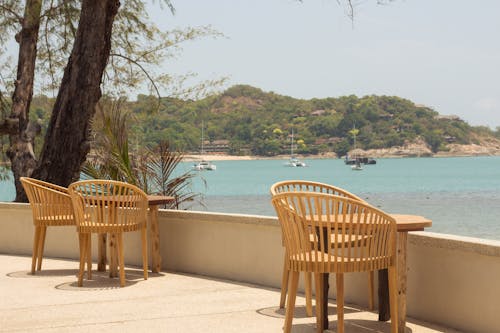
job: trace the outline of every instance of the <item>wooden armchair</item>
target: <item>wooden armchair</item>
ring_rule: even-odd
[[[341,188],[327,184],[318,182],[299,180],[289,180],[278,182],[272,185],[270,191],[272,196],[285,192],[298,192],[296,191],[319,193],[324,193],[336,195],[364,202],[360,197]],[[280,308],[284,308],[285,304],[289,278],[289,268],[287,265],[287,255],[286,252],[284,261],[281,288]],[[305,283],[306,311],[307,315],[312,316],[312,290],[311,273],[305,273]],[[369,306],[370,311],[374,309],[374,272],[369,270],[368,274]]]
[[[91,256],[90,249],[90,239],[92,233],[102,234],[109,233],[116,238],[119,268],[120,286],[125,286],[124,254],[123,245],[123,232],[141,231],[142,241],[142,254],[144,279],[148,279],[147,228],[148,201],[146,194],[136,186],[122,182],[107,180],[86,180],[72,183],[68,188],[73,203],[80,246],[80,268],[78,278],[78,285],[82,287],[85,261],[89,261]],[[113,264],[114,258],[113,251],[111,255]]]
[[[32,178],[25,177],[21,177],[20,180],[26,193],[32,209],[33,221],[35,228],[33,247],[31,273],[35,275],[35,268],[40,271],[41,270],[46,234],[46,230],[48,226],[74,226],[75,222],[71,200],[67,188]]]
[[[298,192],[284,192],[273,196],[272,201],[277,213],[282,230],[287,255],[286,259],[291,275],[290,289],[287,302],[284,332],[289,333],[291,329],[299,272],[314,273],[316,288],[316,311],[318,332],[322,332],[324,313],[326,299],[323,298],[326,292],[322,274],[336,273],[338,332],[344,333],[344,315],[343,311],[344,293],[344,274],[352,272],[365,272],[387,268],[389,273],[389,287],[391,318],[391,333],[397,333],[397,299],[396,240],[396,223],[393,218],[381,211],[365,203],[347,198],[330,194],[296,191]],[[317,236],[311,238],[311,232]],[[353,244],[352,239],[358,240]]]

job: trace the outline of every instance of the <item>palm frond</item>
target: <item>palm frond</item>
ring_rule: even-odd
[[[168,141],[164,141],[154,148],[146,148],[130,154],[129,149],[128,130],[132,115],[123,108],[123,99],[114,102],[104,101],[96,114],[96,118],[93,123],[94,141],[93,140],[94,157],[89,159],[82,168],[82,172],[86,178],[108,179],[124,181],[138,186],[147,193],[171,196],[176,197],[176,201],[166,207],[171,208],[178,208],[182,203],[185,207],[190,203],[195,201],[203,205],[202,201],[203,197],[198,193],[194,193],[191,186],[192,180],[196,175],[191,170],[176,176],[176,171],[184,156],[182,152],[172,150]]]
[[[200,198],[200,195],[192,192],[191,187],[191,180],[196,176],[193,172],[189,171],[177,176],[174,176],[174,171],[183,159],[184,155],[181,151],[175,151],[171,150],[168,141],[163,141],[155,149],[151,150],[150,159],[148,165],[150,169],[151,181],[153,187],[152,190],[157,194],[172,196],[176,198],[175,204],[178,208],[180,204],[196,200]]]

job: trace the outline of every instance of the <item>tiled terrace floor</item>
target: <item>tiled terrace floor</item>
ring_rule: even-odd
[[[117,279],[110,279],[103,273],[95,273],[92,281],[84,280],[84,288],[76,287],[77,262],[57,259],[44,259],[43,270],[34,276],[28,273],[32,258],[22,256],[0,255],[0,332],[195,332],[214,332],[218,333],[237,332],[251,333],[282,332],[284,313],[277,308],[280,290],[199,276],[174,273],[151,274],[148,280],[144,282],[140,269],[132,268],[126,269],[127,285],[119,289]],[[349,306],[346,310],[346,332],[361,333],[390,332],[389,324],[376,321],[377,314]],[[292,333],[315,333],[315,319],[305,317],[304,298],[298,297]],[[406,332],[457,332],[410,319]],[[335,305],[333,300],[330,304],[330,325],[333,333],[335,326]]]

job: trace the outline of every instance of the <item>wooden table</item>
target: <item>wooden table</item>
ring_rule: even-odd
[[[407,244],[408,232],[413,231],[423,231],[425,227],[432,227],[432,221],[424,217],[415,215],[389,214],[396,220],[397,226],[397,261],[398,279],[397,283],[398,291],[398,332],[405,333],[407,306],[406,296],[407,286]],[[379,302],[379,320],[386,321],[390,319],[389,299],[388,290],[388,274],[386,269],[379,271],[379,284],[378,288]]]
[[[158,215],[159,205],[166,204],[175,200],[175,198],[171,196],[148,195],[148,200],[150,215],[149,214],[150,230],[151,254],[152,260],[152,264],[151,269],[153,273],[157,273],[161,271],[161,262],[162,260],[160,250],[160,239],[158,219]]]
[[[398,291],[398,332],[405,332],[406,318],[406,303],[407,269],[406,261],[407,257],[407,242],[408,232],[413,231],[423,231],[425,227],[432,227],[432,221],[424,217],[415,215],[393,214],[388,214],[396,220],[397,228],[397,261],[398,279],[397,283]],[[389,299],[388,288],[388,276],[387,269],[379,271],[378,287],[379,305],[379,321],[386,321],[390,319]],[[329,284],[328,286],[329,273],[323,274],[323,304],[321,304],[323,311],[323,330],[328,329],[328,294]]]
[[[162,260],[160,250],[160,240],[158,218],[159,205],[167,204],[175,200],[175,198],[171,196],[153,195],[148,195],[149,217],[149,224],[148,228],[150,234],[151,252],[152,263],[151,268],[152,272],[157,273],[161,271],[161,262]],[[107,238],[106,234],[99,234],[98,253],[98,271],[106,271],[106,248]],[[110,256],[110,277],[117,277],[117,263],[115,258],[118,258],[114,254],[116,251],[116,241],[111,234],[109,245],[112,252]]]

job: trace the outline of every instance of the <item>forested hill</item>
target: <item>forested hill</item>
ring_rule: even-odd
[[[330,98],[303,100],[268,92],[246,85],[236,85],[219,94],[195,101],[189,101],[167,98],[162,99],[159,111],[154,111],[157,101],[155,97],[139,95],[136,101],[126,103],[137,119],[132,124],[134,144],[146,145],[167,139],[175,146],[185,151],[199,152],[200,146],[201,129],[203,124],[206,150],[218,148],[232,154],[248,154],[270,156],[290,153],[290,135],[293,129],[297,154],[316,154],[326,152],[334,152],[341,156],[353,147],[354,136],[356,136],[356,147],[364,149],[374,149],[405,145],[419,139],[424,140],[434,152],[447,149],[447,143],[468,144],[474,143],[479,144],[484,140],[499,135],[499,131],[493,131],[485,127],[472,127],[456,116],[445,116],[430,108],[399,97],[389,96],[373,96],[357,97],[353,95],[336,98]]]

